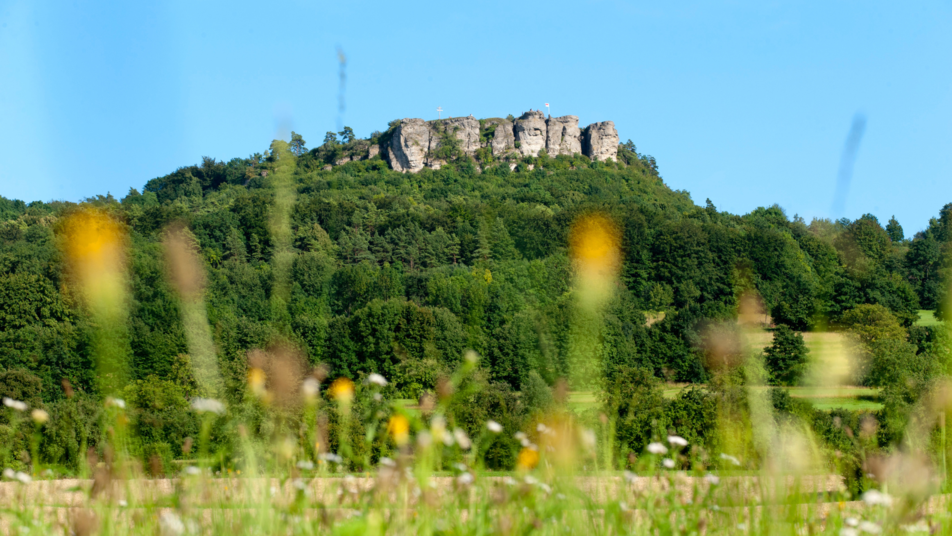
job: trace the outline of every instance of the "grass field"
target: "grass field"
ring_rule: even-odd
[[[925,327],[941,325],[942,321],[935,318],[934,311],[930,310],[918,310],[919,320],[915,324],[919,326],[927,326]]]
[[[791,387],[787,389],[792,397],[809,400],[817,409],[826,410],[841,408],[851,410],[875,411],[882,408],[882,404],[878,402],[879,389],[875,388],[848,386],[842,387]],[[578,411],[584,411],[595,407],[598,402],[595,392],[588,391],[572,392],[569,398],[569,406]],[[665,398],[672,399],[689,384],[667,384],[664,390]]]

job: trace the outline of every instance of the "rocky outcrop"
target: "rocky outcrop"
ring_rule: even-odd
[[[594,160],[604,161],[617,158],[618,136],[612,121],[598,122],[580,130],[578,117],[572,115],[547,119],[541,111],[529,111],[514,121],[499,119],[487,119],[481,123],[472,116],[425,122],[421,119],[402,119],[390,135],[390,140],[381,146],[369,146],[368,157],[372,158],[378,151],[386,157],[394,170],[402,172],[417,172],[426,167],[438,169],[448,161],[464,155],[472,157],[483,147],[489,148],[495,158],[505,158],[509,155],[536,157],[543,148],[550,156],[583,154]],[[447,142],[451,137],[456,139],[451,146]],[[487,140],[481,142],[481,134]]]
[[[450,135],[454,135],[460,141],[460,149],[469,156],[473,156],[480,147],[480,128],[479,121],[473,117],[465,117],[451,118],[446,120],[438,121],[434,125],[441,138]]]
[[[393,132],[390,145],[388,149],[388,157],[392,168],[397,171],[404,172],[418,172],[425,166],[429,149],[431,130],[425,121],[421,119],[403,119]]]
[[[380,152],[380,147],[378,144],[374,144],[369,147],[368,152],[368,159],[371,159],[377,156]]]
[[[544,113],[539,111],[531,111],[524,114],[514,122],[514,133],[515,141],[519,143],[518,151],[525,156],[537,156],[539,151],[546,147],[546,139],[547,127]]]
[[[546,150],[550,157],[554,157],[562,154],[571,156],[578,153],[582,153],[581,138],[581,132],[578,126],[579,117],[572,115],[553,118],[549,118],[546,123],[547,127]]]
[[[505,120],[494,120],[495,125],[495,129],[493,137],[489,144],[494,157],[500,157],[514,150],[514,134],[512,122]]]
[[[617,153],[619,141],[619,136],[612,121],[594,123],[586,128],[582,136],[582,150],[584,154],[593,160],[604,161],[610,159],[617,160]]]

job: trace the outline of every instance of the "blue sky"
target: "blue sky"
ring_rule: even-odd
[[[224,160],[265,150],[271,139],[293,128],[314,146],[342,120],[363,137],[400,117],[435,118],[437,105],[448,115],[503,116],[550,104],[554,115],[577,114],[582,124],[613,119],[621,136],[657,158],[663,178],[672,188],[688,190],[699,205],[709,197],[719,209],[741,214],[775,203],[804,218],[874,214],[884,221],[894,214],[911,237],[952,197],[952,0],[905,2],[842,1],[832,2],[622,2],[618,1],[342,2],[51,2],[0,0],[0,195],[27,200],[77,200],[107,191],[119,196],[181,166],[199,162],[203,154]],[[851,123],[858,112],[867,118],[842,215],[831,214],[838,168]],[[344,112],[338,112],[338,45],[347,56]]]

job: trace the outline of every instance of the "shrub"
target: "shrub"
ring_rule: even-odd
[[[551,389],[537,372],[534,370],[529,372],[522,388],[521,396],[521,400],[526,412],[531,415],[534,414],[544,413],[551,408],[554,398]]]
[[[669,426],[669,431],[685,438],[690,444],[701,446],[711,451],[716,449],[717,439],[717,402],[715,397],[700,387],[691,386],[682,390],[675,399],[668,402],[665,408],[665,421]]]
[[[603,405],[608,415],[615,419],[615,439],[616,459],[627,459],[630,454],[639,455],[659,430],[663,430],[665,405],[660,382],[648,368],[622,366],[613,371],[601,396]]]

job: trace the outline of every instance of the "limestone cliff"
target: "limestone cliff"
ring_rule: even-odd
[[[426,167],[437,169],[448,161],[463,156],[475,157],[479,149],[488,149],[495,159],[512,160],[512,155],[536,157],[544,149],[550,156],[583,154],[594,160],[603,161],[616,158],[619,138],[612,121],[598,122],[580,130],[578,116],[547,117],[540,111],[528,111],[514,121],[499,119],[488,119],[481,122],[471,116],[452,118],[427,122],[421,119],[402,119],[379,150],[394,170],[415,173]],[[369,157],[373,157],[377,152],[371,147]]]
[[[388,153],[389,160],[392,168],[397,171],[404,172],[419,172],[424,166],[430,145],[430,130],[425,121],[421,119],[403,119],[393,132]]]
[[[490,120],[486,121],[495,128],[492,139],[490,143],[491,152],[494,157],[498,158],[513,151],[515,142],[513,126],[512,122],[505,120]]]
[[[582,149],[584,154],[593,160],[605,161],[609,159],[617,159],[617,154],[619,141],[619,137],[612,121],[594,123],[586,128],[582,137]]]
[[[537,111],[531,111],[525,113],[515,121],[514,128],[514,133],[515,141],[519,143],[518,151],[525,156],[537,156],[540,150],[546,147],[547,127],[544,113]]]
[[[554,157],[562,154],[570,156],[582,153],[581,139],[580,138],[581,132],[578,126],[579,117],[572,115],[560,117],[552,118],[547,119],[547,131],[546,150],[549,156]]]

